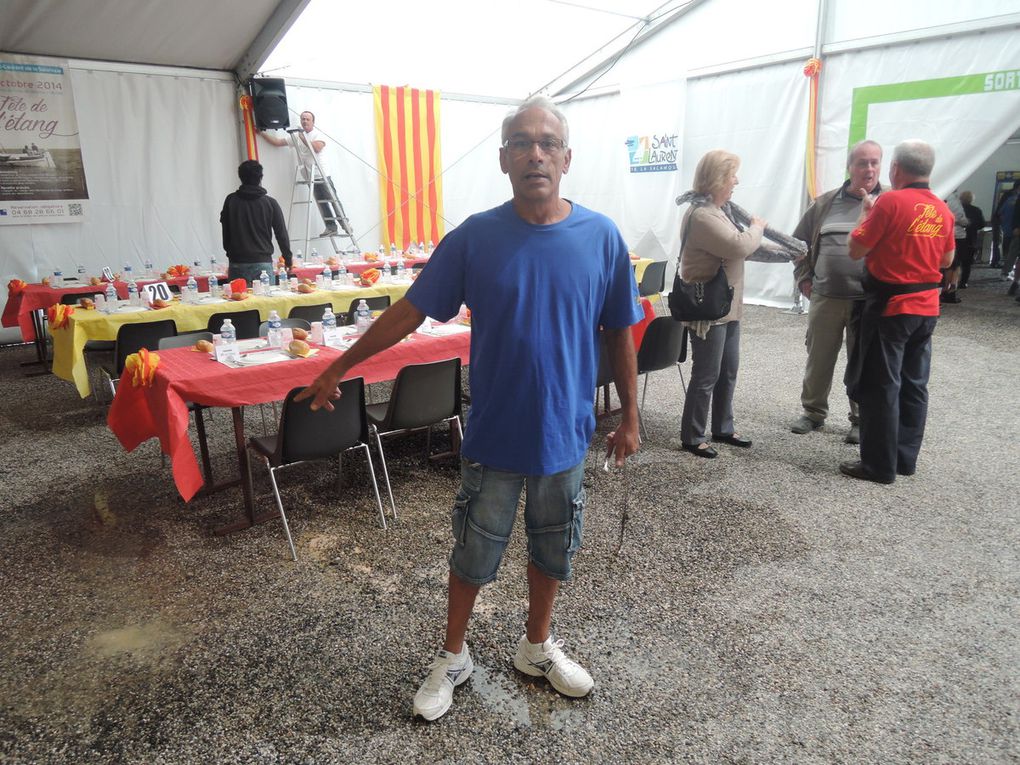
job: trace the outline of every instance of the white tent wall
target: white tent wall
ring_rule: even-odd
[[[240,150],[236,88],[230,76],[213,73],[187,73],[175,68],[162,75],[155,66],[138,73],[81,62],[70,62],[81,145],[90,198],[87,218],[79,223],[12,225],[0,227],[0,273],[5,281],[15,277],[35,282],[58,267],[72,275],[80,262],[93,275],[106,266],[119,270],[128,262],[138,271],[148,257],[159,267],[201,259],[222,251],[218,216],[224,196],[237,185],[236,168]],[[15,340],[21,336],[17,330],[3,330],[0,339]]]
[[[827,57],[823,78],[819,139],[819,174],[822,188],[832,187],[843,177],[850,127],[854,88],[921,81],[1020,69],[1020,36],[1015,29],[1001,29],[846,53]],[[896,143],[909,138],[920,138],[932,144],[936,152],[936,164],[932,179],[933,190],[943,197],[956,188],[1011,136],[1020,124],[1020,79],[1011,88],[986,92],[875,103],[868,109],[867,136],[890,150]],[[887,173],[889,156],[885,158],[883,176]]]
[[[689,66],[685,128],[680,176],[687,189],[697,160],[710,148],[725,148],[741,156],[740,182],[734,200],[781,230],[792,231],[805,205],[804,150],[806,135],[809,84],[801,69],[814,50],[819,2],[815,0],[796,0],[783,4],[783,24],[776,26],[774,4],[749,4],[733,0],[713,0],[700,5],[624,55],[595,83],[591,78],[579,80],[562,95],[579,92],[592,83],[594,92],[605,93],[644,74],[649,80]],[[829,1],[822,42],[833,51],[824,57],[821,93],[818,170],[819,191],[834,187],[843,181],[853,88],[857,87],[1020,68],[1020,35],[1012,24],[1020,20],[1016,0],[980,0],[973,4],[931,4],[914,0],[896,3]],[[938,158],[933,186],[938,193],[947,193],[969,176],[1020,124],[1020,99],[1015,91],[940,98],[937,105],[908,102],[875,105],[877,139],[888,147],[908,137],[921,137],[934,144]],[[791,265],[748,263],[744,301],[785,307],[792,303],[794,292]],[[933,28],[946,29],[949,36],[914,39]],[[609,192],[585,188],[594,199],[605,199]],[[591,96],[567,104],[575,110]],[[630,232],[630,237],[642,239],[642,232]],[[675,263],[676,246],[669,251]]]

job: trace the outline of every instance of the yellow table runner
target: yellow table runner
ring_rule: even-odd
[[[88,340],[114,341],[122,324],[173,319],[179,333],[205,330],[212,314],[259,309],[261,321],[266,321],[271,310],[277,310],[281,317],[286,317],[292,307],[330,302],[335,312],[346,313],[355,299],[388,295],[394,303],[405,294],[410,284],[401,284],[377,284],[370,288],[350,287],[340,291],[320,290],[307,294],[289,292],[275,296],[250,296],[247,300],[192,304],[176,303],[166,308],[154,311],[143,311],[107,314],[97,310],[88,311],[76,307],[65,328],[53,330],[53,371],[59,378],[74,382],[82,398],[88,397],[91,391],[83,350]]]

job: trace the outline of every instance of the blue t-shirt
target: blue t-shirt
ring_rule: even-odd
[[[432,318],[445,322],[457,314],[463,302],[471,311],[471,410],[462,450],[466,458],[497,469],[532,475],[549,475],[571,468],[583,460],[595,427],[593,407],[598,358],[598,326],[615,329],[627,327],[643,319],[626,244],[615,225],[604,216],[574,204],[566,219],[551,225],[532,225],[520,219],[510,202],[471,217],[444,238],[405,296],[416,308]]]

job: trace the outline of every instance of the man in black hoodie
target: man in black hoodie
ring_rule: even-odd
[[[263,166],[256,160],[247,160],[240,164],[238,170],[241,186],[226,197],[220,217],[222,228],[223,246],[229,262],[228,275],[230,279],[243,278],[250,283],[258,279],[264,269],[270,276],[273,272],[273,246],[272,239],[274,233],[288,270],[292,267],[292,258],[286,225],[281,207],[260,184],[263,177]]]

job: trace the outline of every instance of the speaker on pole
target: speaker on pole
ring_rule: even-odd
[[[284,78],[252,78],[249,83],[250,91],[253,101],[253,108],[256,128],[260,130],[271,129],[285,129],[289,127],[289,116]]]

